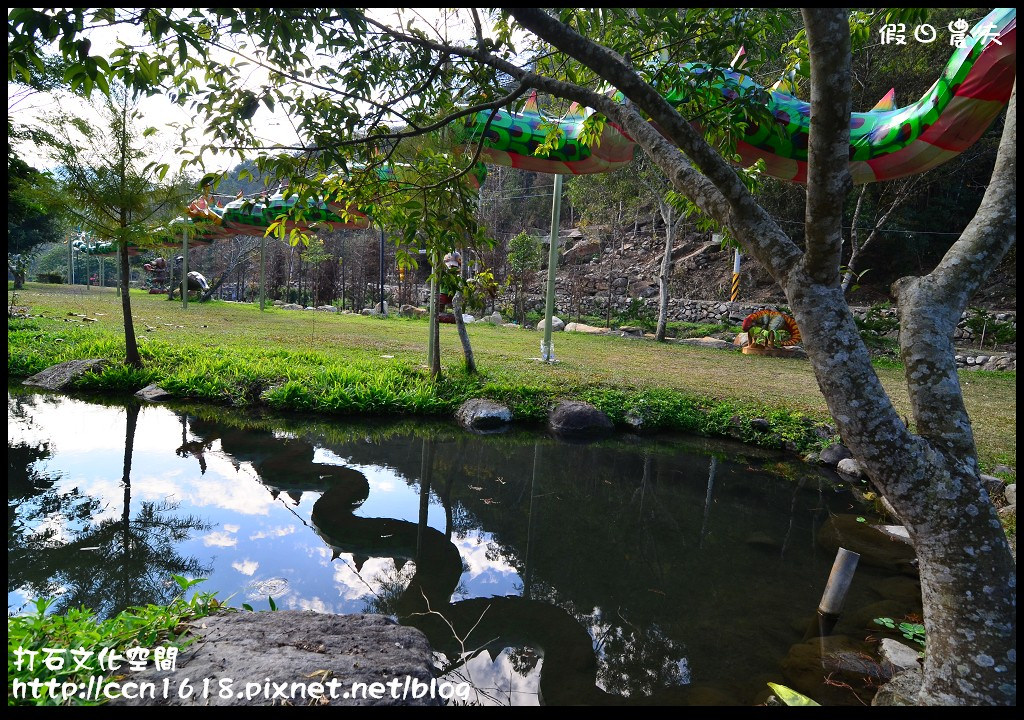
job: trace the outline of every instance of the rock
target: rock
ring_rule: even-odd
[[[279,300],[274,300],[272,304],[277,307],[281,307],[285,304],[283,301]]]
[[[918,651],[899,641],[889,638],[884,638],[880,641],[879,652],[883,664],[887,663],[892,669],[893,674],[909,670],[915,670],[920,671],[921,666],[919,661],[920,657]]]
[[[913,706],[917,705],[916,699],[921,687],[923,676],[922,671],[908,671],[897,675],[887,683],[881,686],[872,700],[871,706]]]
[[[349,699],[343,696],[356,683],[385,683],[397,677],[404,686],[405,675],[429,686],[432,678],[432,651],[423,633],[380,615],[341,615],[296,611],[227,613],[192,621],[190,628],[200,639],[178,654],[177,671],[157,670],[152,667],[131,674],[132,682],[151,682],[161,689],[166,677],[173,689],[165,700],[158,691],[155,699],[116,699],[110,705],[163,705],[186,706],[215,705],[264,706],[275,704],[260,691],[253,698],[237,697],[247,689],[247,682],[263,688],[267,682],[310,689],[313,683],[332,684],[324,689],[324,701],[298,696],[287,698],[295,705],[323,704],[351,706],[374,705],[443,705],[443,699],[426,696],[421,699],[394,697],[387,686],[379,699],[357,693]],[[176,691],[186,674],[194,691],[186,698]],[[219,683],[227,679],[233,681],[227,699],[221,696]],[[201,690],[204,678],[212,678],[210,695],[204,698]]]
[[[490,400],[481,398],[476,398],[465,401],[457,410],[456,419],[463,428],[482,433],[496,432],[505,429],[512,420],[512,413],[508,407]]]
[[[892,576],[871,582],[870,589],[886,600],[892,600],[913,605],[921,605],[921,591],[919,582],[904,576]]]
[[[756,418],[750,421],[750,425],[751,429],[757,432],[762,433],[770,431],[772,425],[766,419],[760,418]]]
[[[644,334],[643,328],[634,326],[620,326],[618,329],[623,337],[633,337],[642,338]]]
[[[1004,488],[1004,483],[1002,479],[991,475],[981,474],[979,479],[990,497],[994,499],[999,497],[1003,494]]]
[[[40,387],[51,390],[61,390],[67,388],[76,380],[83,375],[90,372],[98,372],[110,364],[108,360],[101,358],[66,361],[50,367],[22,381],[24,385]]]
[[[625,424],[634,432],[640,432],[644,429],[645,423],[644,419],[639,415],[632,411],[626,413],[623,419]]]
[[[588,261],[594,256],[601,253],[600,242],[596,240],[584,240],[578,242],[565,252],[563,256],[563,261],[567,263],[583,263]]]
[[[378,316],[381,314],[376,309],[365,308],[360,311],[360,315],[365,316]]]
[[[552,316],[552,331],[563,331],[566,327],[564,322],[556,316]],[[540,332],[545,332],[546,328],[546,317],[538,323],[536,329]]]
[[[383,310],[382,310],[380,301],[375,305],[373,309],[374,313],[379,315],[382,314],[386,315],[388,313],[389,307],[388,303],[385,301],[383,304]]]
[[[549,415],[549,429],[559,435],[577,438],[585,438],[598,437],[606,434],[613,429],[613,424],[606,414],[591,404],[579,401],[561,401]]]
[[[279,306],[285,310],[302,310],[303,306],[293,303],[289,303]]]
[[[151,384],[135,393],[135,396],[148,401],[154,402],[168,399],[172,397],[172,395],[156,384]]]
[[[706,337],[700,338],[685,338],[677,341],[678,344],[690,345],[718,349],[733,349],[734,345],[732,343],[716,338]]]
[[[326,312],[330,312],[335,313],[340,312],[338,308],[332,305],[323,305],[316,308],[317,311]]]
[[[915,553],[913,549],[902,542],[898,542],[864,522],[858,522],[855,515],[840,514],[832,516],[821,528],[817,536],[819,544],[832,556],[840,546],[861,555],[859,563],[901,572],[909,572],[914,570]]]
[[[838,462],[836,466],[836,470],[841,473],[860,479],[866,479],[866,476],[860,463],[855,458],[847,458]]]
[[[994,473],[1011,473],[1014,471],[1010,467],[1004,464],[997,464],[993,469]]]
[[[733,346],[741,347],[747,345],[749,341],[749,333],[742,332],[737,334],[733,342]]]
[[[411,317],[416,318],[428,316],[428,310],[407,304],[400,307],[399,314],[404,317]]]
[[[1016,502],[1016,483],[1011,483],[1013,484],[1006,485],[1002,492],[1007,505],[1011,505],[1015,506]]]
[[[872,525],[873,528],[895,540],[895,541],[902,542],[913,547],[913,543],[910,537],[909,532],[903,525]]]
[[[511,328],[522,329],[522,325],[521,327],[518,323],[502,323],[501,326],[504,327]]]
[[[462,314],[463,324],[469,324],[475,322],[475,317],[470,314]]]
[[[852,454],[846,446],[840,443],[832,443],[819,453],[819,459],[822,463],[831,467],[836,467],[841,460],[852,458]]]
[[[867,647],[841,634],[822,637],[816,637],[792,646],[781,663],[785,684],[795,690],[811,697],[824,705],[836,705],[850,703],[849,690],[825,683],[825,678],[831,676],[833,680],[862,686],[865,677],[888,680],[891,675],[866,652]]]
[[[578,332],[590,334],[602,334],[606,332],[607,329],[588,325],[581,323],[567,323],[563,329],[567,332]]]
[[[504,320],[499,312],[496,311],[489,316],[486,316],[481,318],[480,322],[486,322],[491,323],[496,325],[500,325],[504,324]]]

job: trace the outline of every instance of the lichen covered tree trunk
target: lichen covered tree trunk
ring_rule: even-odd
[[[465,324],[462,314],[462,305],[463,293],[460,291],[453,296],[452,302],[458,335],[461,343],[464,354],[467,373],[472,374],[476,374],[476,368],[474,356]]]

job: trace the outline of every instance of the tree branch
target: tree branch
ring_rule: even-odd
[[[952,338],[955,327],[970,298],[1015,242],[1016,218],[1016,90],[1015,85],[1010,98],[993,175],[976,215],[936,268],[928,276],[902,278],[892,286],[898,300],[901,327],[900,344],[912,409],[920,434],[929,440],[936,449],[958,462],[977,463],[971,424],[963,400],[956,368]]]

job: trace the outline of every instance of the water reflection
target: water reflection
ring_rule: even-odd
[[[178,590],[170,580],[173,574],[199,578],[210,569],[197,558],[179,554],[176,547],[193,532],[206,530],[210,526],[193,516],[178,513],[176,503],[143,502],[133,517],[131,510],[131,469],[139,406],[130,404],[126,410],[122,469],[123,503],[120,516],[93,522],[100,500],[83,495],[76,487],[67,492],[54,492],[54,480],[36,471],[39,462],[51,457],[47,442],[33,448],[21,442],[9,449],[9,589],[26,588],[34,596],[58,596],[52,610],[59,612],[83,606],[105,616],[134,605],[170,603]]]
[[[254,602],[272,595],[280,607],[387,613],[426,632],[449,677],[471,679],[482,703],[751,702],[767,680],[779,681],[779,661],[800,637],[793,627],[814,610],[831,558],[813,544],[817,529],[832,509],[847,510],[850,498],[827,489],[813,472],[747,449],[697,440],[683,453],[678,440],[618,438],[590,446],[570,445],[530,433],[477,437],[441,424],[376,424],[254,419],[225,409],[156,407],[100,406],[41,395],[9,396],[9,595],[61,593],[63,605],[84,603],[104,613],[141,602],[164,602],[174,594],[167,575],[210,576],[209,587]],[[115,470],[112,430],[85,440],[59,425],[71,409],[85,418],[76,432],[121,423],[120,469]],[[104,447],[103,470],[82,472],[84,445]]]

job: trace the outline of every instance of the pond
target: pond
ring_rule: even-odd
[[[530,430],[481,437],[444,422],[367,422],[301,417],[273,418],[228,408],[110,402],[33,392],[9,387],[9,612],[22,611],[33,597],[56,596],[55,611],[85,605],[106,616],[137,603],[168,603],[178,591],[171,574],[207,578],[201,587],[238,606],[311,610],[340,613],[380,612],[425,631],[448,677],[473,681],[477,702],[502,704],[646,702],[750,705],[765,700],[767,681],[785,682],[794,675],[792,656],[813,616],[836,552],[822,534],[836,519],[870,515],[832,475],[749,446],[684,436],[620,436],[592,444],[570,444]],[[861,563],[846,606],[879,611],[894,583],[912,584],[906,566],[874,567]]]

